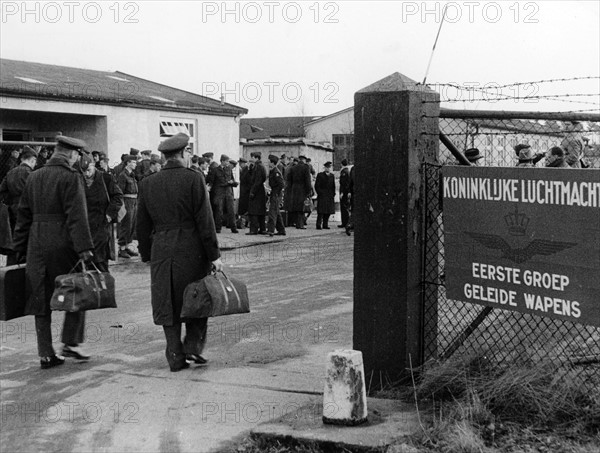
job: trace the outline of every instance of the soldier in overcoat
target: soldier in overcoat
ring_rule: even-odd
[[[232,168],[229,164],[229,157],[223,154],[220,159],[221,164],[210,171],[207,177],[207,182],[211,187],[211,202],[213,210],[214,220],[217,233],[221,232],[223,216],[226,215],[226,225],[231,227],[231,233],[239,233],[235,225],[234,202],[233,188],[238,185],[233,176]]]
[[[187,148],[189,138],[186,134],[180,133],[161,142],[159,149],[168,160],[160,172],[143,179],[140,185],[138,203],[137,226],[138,247],[143,262],[151,262],[151,299],[154,323],[163,326],[167,344],[166,355],[171,371],[178,371],[189,366],[188,361],[200,364],[207,363],[202,354],[206,340],[207,318],[186,320],[186,338],[181,342],[182,321],[180,317],[184,291],[187,285],[206,276],[213,266],[218,272],[223,269],[211,207],[203,175],[187,167],[192,153]]]
[[[250,173],[251,177],[251,183],[249,197],[248,212],[250,220],[250,231],[246,235],[266,234],[265,218],[266,214],[266,193],[264,183],[267,178],[266,170],[261,161],[262,156],[260,152],[252,152],[251,157],[253,166]]]
[[[247,160],[243,158],[239,158],[240,172],[240,190],[238,208],[238,214],[241,216],[247,215],[249,199],[251,183],[251,175],[249,166]]]
[[[329,229],[328,223],[330,215],[335,214],[335,204],[334,200],[335,196],[335,181],[334,176],[331,172],[332,162],[326,162],[324,165],[324,171],[319,173],[316,178],[315,185],[315,190],[317,194],[317,212],[316,229]]]
[[[92,258],[93,243],[89,227],[82,176],[73,166],[86,144],[81,140],[64,136],[58,136],[54,153],[44,167],[31,173],[28,179],[20,202],[14,238],[15,250],[20,254],[26,253],[26,277],[29,296],[26,303],[25,314],[35,315],[38,349],[42,368],[49,368],[64,363],[64,357],[56,356],[52,343],[50,300],[53,294],[55,278],[59,275],[68,274],[80,259],[88,261]],[[78,346],[84,339],[84,312],[66,312],[62,335],[63,355],[81,360],[89,359]]]
[[[286,234],[285,228],[280,210],[280,206],[282,201],[282,192],[284,188],[284,180],[278,166],[279,158],[273,155],[269,155],[269,183],[270,191],[267,229],[269,236],[273,236],[275,233],[275,229],[277,229],[277,235],[285,236]]]
[[[305,200],[310,196],[312,185],[310,169],[306,162],[306,156],[299,156],[299,162],[289,169],[287,181],[288,183],[287,187],[291,188],[289,202],[289,211],[297,229],[305,229],[304,204]]]

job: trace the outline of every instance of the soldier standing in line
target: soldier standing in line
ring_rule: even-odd
[[[340,199],[341,223],[337,228],[345,228],[349,218],[349,197],[350,175],[350,170],[347,159],[342,159],[341,163],[342,167],[340,173],[340,185],[339,189]]]
[[[217,233],[221,232],[224,208],[226,213],[226,226],[230,227],[232,233],[238,233],[235,223],[233,204],[233,188],[239,184],[234,180],[231,166],[229,164],[229,157],[223,154],[220,159],[221,164],[210,171],[206,181],[211,187],[211,200],[213,209],[214,221]]]
[[[142,150],[141,153],[141,160],[138,161],[135,170],[135,177],[138,182],[142,180],[148,173],[150,165],[151,159],[151,150]]]
[[[260,152],[252,152],[250,156],[253,166],[250,172],[251,183],[250,188],[248,208],[248,213],[250,220],[250,230],[248,235],[266,234],[265,218],[266,212],[266,194],[264,184],[267,178],[266,170],[261,161],[262,156]]]
[[[54,288],[54,281],[57,276],[69,273],[80,258],[86,262],[92,259],[94,246],[89,228],[84,189],[81,175],[72,168],[86,144],[83,140],[58,135],[54,153],[43,168],[31,173],[27,180],[20,202],[14,240],[15,251],[22,256],[26,253],[26,277],[31,293],[26,303],[25,314],[35,315],[38,350],[42,369],[64,364],[64,357],[56,355],[52,343],[50,302]],[[63,356],[72,357],[78,360],[89,360],[89,356],[84,353],[78,345],[84,341],[85,312],[66,312],[62,334]]]
[[[127,212],[119,225],[119,236],[118,241],[120,250],[118,256],[122,258],[128,258],[139,255],[133,250],[132,245],[133,235],[135,230],[138,192],[138,187],[134,172],[137,162],[135,156],[130,155],[125,158],[125,166],[123,171],[118,175],[117,182],[123,194],[125,206]]]
[[[299,156],[299,162],[290,168],[287,179],[287,187],[290,188],[289,208],[291,219],[297,229],[306,229],[304,211],[305,200],[310,196],[312,188],[311,176],[309,167],[306,163],[306,156]]]
[[[335,213],[335,204],[334,200],[335,194],[335,181],[334,176],[331,172],[332,162],[326,162],[324,165],[324,171],[317,175],[315,183],[315,190],[317,194],[317,212],[316,229],[330,229],[328,225],[329,216]]]
[[[14,230],[16,223],[18,207],[27,179],[35,167],[37,160],[37,154],[31,147],[25,146],[21,154],[21,164],[9,171],[0,185],[0,200],[9,206],[9,209],[11,230]]]
[[[158,148],[168,160],[159,173],[142,181],[140,185],[138,212],[137,234],[142,261],[151,263],[151,298],[154,324],[163,326],[167,345],[166,356],[171,371],[175,372],[189,367],[189,363],[204,364],[208,361],[202,355],[206,340],[207,318],[191,319],[186,320],[186,338],[181,342],[182,322],[180,316],[183,300],[183,292],[189,283],[199,280],[208,274],[212,266],[217,272],[223,269],[210,203],[202,174],[187,168],[191,153],[187,147],[189,136],[179,133],[161,143]]]
[[[244,228],[248,226],[249,220],[247,216],[251,181],[251,175],[248,161],[242,157],[239,159],[240,171],[240,190],[238,206],[238,215],[244,219],[238,227]]]
[[[283,221],[280,210],[280,206],[282,201],[282,193],[284,186],[284,180],[278,166],[279,159],[273,155],[269,155],[269,185],[271,189],[269,196],[269,205],[267,229],[269,236],[273,236],[276,228],[277,232],[277,235],[284,236],[286,235],[285,227]]]

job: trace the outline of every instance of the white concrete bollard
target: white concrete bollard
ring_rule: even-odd
[[[367,422],[367,406],[365,380],[362,353],[354,350],[338,350],[328,354],[328,359],[323,404],[323,423],[352,426]]]

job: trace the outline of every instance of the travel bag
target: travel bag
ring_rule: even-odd
[[[222,272],[213,272],[201,280],[191,283],[185,288],[182,309],[180,318],[199,318],[212,317],[235,314],[246,313],[250,312],[248,294],[246,285],[241,281],[237,279],[228,277]]]
[[[24,316],[26,301],[26,264],[19,264],[0,268],[0,320],[5,321]]]
[[[81,259],[70,272],[72,273],[57,276],[55,280],[55,287],[50,304],[50,309],[61,311],[74,312],[117,307],[115,297],[115,283],[114,278],[110,273],[99,271],[95,265],[91,263],[93,270],[88,270]],[[82,272],[71,272],[81,264]]]

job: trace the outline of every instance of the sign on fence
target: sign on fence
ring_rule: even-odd
[[[600,171],[552,168],[461,167],[457,166],[443,168],[443,185],[446,289],[449,298],[481,305],[571,321],[600,327]]]

